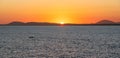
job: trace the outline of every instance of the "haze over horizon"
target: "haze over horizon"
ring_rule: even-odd
[[[117,22],[119,21],[120,23],[120,0],[108,0],[110,1],[106,0],[0,0],[0,24],[3,24],[8,23],[13,21],[30,22],[47,22],[58,23],[62,22],[67,23],[75,23],[79,24],[88,23],[94,23],[104,19],[108,19],[112,21]]]

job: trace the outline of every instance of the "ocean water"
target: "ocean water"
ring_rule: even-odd
[[[120,58],[120,26],[0,26],[0,58]]]

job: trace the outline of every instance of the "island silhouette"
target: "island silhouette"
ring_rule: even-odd
[[[0,24],[0,26],[60,26],[61,24],[56,23],[42,22],[31,22],[23,23],[25,22],[13,21],[15,22],[11,22],[7,24]],[[63,25],[66,26],[93,26],[91,25],[96,26],[105,26],[103,25],[107,26],[106,25],[110,26],[115,25],[120,25],[120,22],[115,22],[108,20],[102,20],[95,23],[91,24],[79,24],[67,23]]]
[[[102,20],[96,23],[97,24],[118,24],[114,22],[109,20]]]

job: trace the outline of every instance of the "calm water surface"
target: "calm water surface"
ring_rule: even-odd
[[[0,58],[120,58],[120,26],[0,26]]]

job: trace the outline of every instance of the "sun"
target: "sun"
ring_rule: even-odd
[[[62,23],[62,25],[66,23],[62,22],[60,22],[61,25]]]

